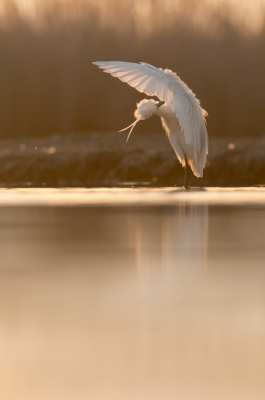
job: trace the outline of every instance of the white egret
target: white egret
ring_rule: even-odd
[[[155,96],[161,101],[156,101],[152,99],[144,99],[137,104],[137,108],[134,113],[136,120],[129,126],[123,130],[130,128],[128,139],[137,122],[148,118],[155,114],[161,117],[163,127],[179,161],[185,169],[184,187],[188,187],[189,175],[189,166],[196,177],[202,177],[208,151],[208,138],[205,119],[208,113],[200,106],[199,101],[188,87],[177,75],[168,69],[163,70],[146,63],[135,63],[103,61],[93,63],[106,72],[135,88],[140,92],[151,96]]]

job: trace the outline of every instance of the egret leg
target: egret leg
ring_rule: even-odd
[[[189,184],[191,170],[189,165],[187,161],[187,158],[186,161],[185,170],[184,181],[184,185],[182,185],[186,188],[189,188],[190,187]]]

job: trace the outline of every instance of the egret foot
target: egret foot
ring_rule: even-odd
[[[183,185],[185,189],[189,189],[190,188],[189,183],[191,170],[189,165],[186,159],[185,172],[184,179],[184,183]]]

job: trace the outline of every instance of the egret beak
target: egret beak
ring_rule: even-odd
[[[120,132],[124,131],[130,128],[131,128],[127,138],[126,140],[126,144],[127,143],[132,132],[135,126],[140,119],[137,119],[137,120],[132,123],[132,124],[125,128],[119,131]]]

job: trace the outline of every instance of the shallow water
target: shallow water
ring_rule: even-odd
[[[265,397],[264,371],[265,367],[265,206],[263,189],[225,191],[212,189],[208,191],[145,191],[137,190],[51,191],[44,190],[0,191],[0,354],[1,398],[6,400],[79,399],[143,400],[178,399],[260,399]]]

